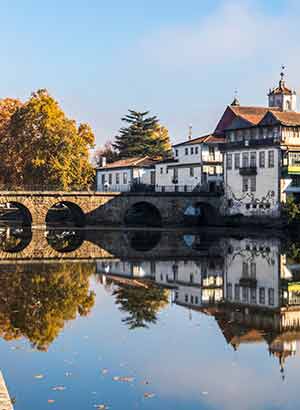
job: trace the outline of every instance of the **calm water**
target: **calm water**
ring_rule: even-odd
[[[56,230],[26,232],[19,228],[1,229],[0,262],[0,366],[17,410],[72,409],[172,409],[176,410],[237,409],[299,409],[298,393],[300,376],[299,342],[300,338],[300,244],[271,237],[222,237],[221,233],[139,232],[119,232],[105,231],[83,232]]]

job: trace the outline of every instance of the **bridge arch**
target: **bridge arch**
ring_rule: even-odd
[[[214,206],[206,202],[198,201],[194,203],[190,203],[186,208],[184,212],[184,220],[186,225],[208,225],[215,224],[218,215],[216,210]]]
[[[79,205],[74,202],[63,200],[54,203],[48,210],[45,220],[46,225],[55,225],[59,224],[66,225],[64,224],[72,225],[78,227],[83,227],[86,222],[85,214]]]
[[[124,218],[124,224],[131,226],[147,226],[158,227],[162,226],[162,216],[159,210],[156,206],[149,202],[145,201],[140,201],[133,204],[126,210]]]
[[[49,230],[46,238],[49,246],[53,249],[59,253],[70,253],[75,251],[79,249],[82,245],[84,241],[84,232],[80,231],[66,229],[66,230],[60,229],[62,230],[58,230],[52,229],[54,230]]]
[[[31,242],[32,238],[32,233],[31,229],[23,229],[19,227],[12,227],[8,226],[2,228],[0,235],[0,250],[7,253],[17,253],[21,252],[27,248]]]
[[[31,226],[32,222],[32,215],[28,208],[21,202],[15,201],[6,201],[0,203],[1,218],[2,220],[6,220],[6,219],[11,222],[16,222],[21,224],[24,226]]]

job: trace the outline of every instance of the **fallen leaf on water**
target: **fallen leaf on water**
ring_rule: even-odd
[[[208,395],[208,392],[207,391],[203,391],[202,394],[204,395]]]
[[[104,404],[98,404],[100,405],[95,405],[93,406],[99,410],[105,410],[110,408]]]
[[[42,374],[38,374],[34,376],[34,378],[39,379],[43,379],[44,377],[44,375]]]
[[[155,397],[155,394],[153,393],[146,393],[148,392],[144,393],[144,398],[149,399]]]
[[[103,375],[108,373],[108,369],[106,368],[102,369],[101,371]]]
[[[62,391],[66,390],[66,387],[62,386],[56,386],[51,389],[54,391]]]
[[[134,381],[134,378],[133,377],[123,376],[114,376],[113,379],[114,381],[127,382],[129,383]]]
[[[55,402],[55,400],[51,399],[49,399],[48,402],[49,403],[51,404]]]

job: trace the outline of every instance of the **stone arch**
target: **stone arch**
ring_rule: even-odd
[[[131,226],[147,226],[158,227],[162,226],[162,217],[161,213],[157,207],[151,203],[146,201],[139,201],[131,205],[126,211],[123,219],[125,224]]]
[[[184,212],[184,220],[186,225],[212,225],[216,224],[218,215],[216,210],[213,205],[206,202],[198,201],[194,203],[190,203],[187,207]]]
[[[70,253],[75,251],[79,249],[82,245],[84,241],[84,232],[76,230],[72,230],[66,229],[68,230],[59,229],[61,230],[53,229],[54,230],[49,229],[47,236],[47,242],[50,247],[54,250],[59,253]]]
[[[27,206],[23,204],[23,203],[16,200],[11,200],[7,198],[7,200],[3,201],[0,202],[3,204],[8,204],[13,208],[17,209],[20,213],[22,218],[22,220],[21,224],[24,226],[31,226],[33,220],[32,215],[30,211]]]
[[[45,221],[46,225],[50,225],[53,224],[53,219],[51,222],[51,214],[53,211],[60,212],[59,209],[63,213],[67,213],[68,211],[70,219],[73,221],[74,226],[78,227],[82,227],[85,225],[86,221],[85,214],[81,207],[77,204],[73,202],[61,199],[63,200],[57,200],[52,206],[48,208],[48,210],[46,214]]]
[[[0,247],[1,251],[8,253],[20,253],[28,247],[32,240],[32,233],[31,229],[23,229],[12,227],[6,227],[5,231],[1,232],[1,236]]]

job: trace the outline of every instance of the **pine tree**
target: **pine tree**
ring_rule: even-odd
[[[159,119],[155,116],[148,116],[149,112],[137,112],[129,109],[129,114],[122,118],[122,121],[126,123],[127,126],[121,128],[114,144],[113,147],[118,151],[120,159],[124,158],[150,156],[151,157],[160,157],[169,156],[171,148],[168,131],[167,129],[159,124]]]

